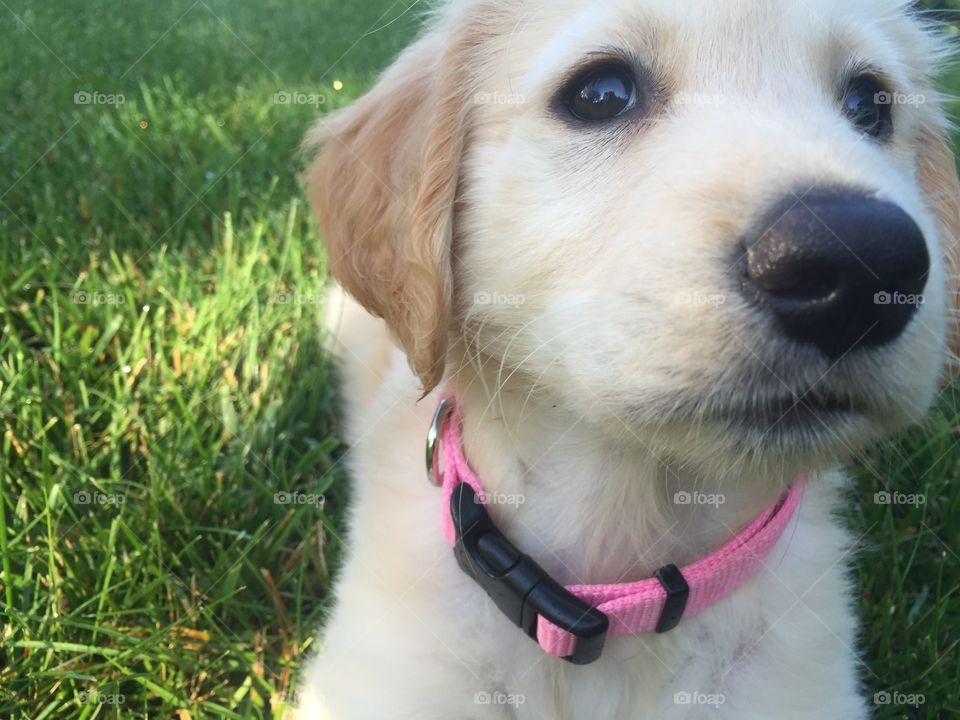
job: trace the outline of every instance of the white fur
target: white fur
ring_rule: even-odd
[[[426,482],[422,449],[437,392],[417,403],[421,386],[383,324],[340,295],[335,303],[351,469],[355,482],[347,561],[337,584],[337,604],[301,686],[301,719],[397,720],[776,718],[866,718],[847,569],[858,544],[835,517],[848,485],[836,466],[862,446],[923,415],[931,400],[946,356],[947,280],[937,222],[915,178],[920,132],[941,122],[933,97],[926,107],[897,107],[897,137],[890,148],[863,139],[839,112],[831,84],[852,60],[865,60],[884,70],[904,92],[927,87],[935,43],[896,0],[739,0],[684,3],[673,0],[528,0],[503,5],[495,17],[478,16],[472,2],[452,3],[423,42],[434,42],[457,23],[478,22],[492,40],[468,66],[473,90],[515,101],[473,108],[457,231],[452,339],[447,356],[447,379],[462,401],[466,453],[490,492],[523,496],[523,505],[494,507],[500,528],[562,583],[623,582],[645,578],[665,563],[687,564],[722,543],[769,504],[802,468],[815,469],[798,517],[761,572],[733,595],[667,634],[611,639],[600,662],[580,668],[549,657],[512,625],[459,569],[440,532],[441,493]],[[728,283],[732,244],[775,199],[814,185],[862,186],[902,206],[922,226],[935,259],[925,304],[901,339],[888,346],[834,365],[814,355],[795,355]],[[675,92],[723,99],[722,103],[677,105],[665,120],[600,144],[574,135],[543,110],[565,74],[586,52],[624,46],[675,79]],[[792,391],[819,383],[856,384],[871,410],[810,438],[782,438],[775,443],[671,416],[670,398],[742,397],[754,390],[747,373],[774,376]],[[720,507],[679,505],[671,499],[682,490],[723,493]],[[722,698],[722,705],[682,704],[683,693]],[[706,308],[686,298],[722,294],[724,304]],[[515,303],[476,303],[483,296],[514,298]]]

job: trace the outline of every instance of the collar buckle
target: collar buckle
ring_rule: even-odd
[[[435,486],[442,487],[443,483],[443,470],[440,466],[441,457],[442,453],[438,453],[441,434],[446,421],[454,408],[454,403],[451,398],[445,398],[439,401],[427,434],[426,451],[425,457],[428,481]]]
[[[452,490],[450,509],[456,533],[455,555],[461,569],[482,587],[503,613],[530,637],[536,640],[538,618],[542,617],[575,637],[576,641],[573,653],[564,659],[576,665],[590,664],[601,656],[609,628],[609,620],[606,615],[566,590],[543,570],[533,559],[519,551],[496,527],[474,489],[466,483],[460,483]],[[428,442],[429,469],[434,469]]]

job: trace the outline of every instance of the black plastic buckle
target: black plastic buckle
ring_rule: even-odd
[[[668,632],[678,625],[685,611],[689,595],[689,587],[682,573],[674,564],[661,567],[656,573],[656,577],[666,593],[666,599],[655,631],[659,634]]]
[[[504,614],[530,637],[536,640],[538,615],[570,633],[577,639],[573,654],[563,659],[577,665],[591,664],[601,656],[609,627],[607,616],[567,591],[544,571],[533,559],[519,551],[497,528],[473,489],[465,482],[453,489],[450,509],[456,532],[455,554],[460,568],[480,585]]]

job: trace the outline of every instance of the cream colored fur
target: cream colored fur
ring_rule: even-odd
[[[335,277],[364,306],[335,290],[327,323],[337,337],[353,492],[347,560],[337,585],[337,602],[300,687],[301,719],[396,720],[775,718],[866,718],[848,566],[860,543],[835,517],[849,487],[838,467],[856,451],[925,414],[949,358],[952,252],[960,221],[956,175],[932,78],[943,47],[897,0],[709,0],[693,3],[659,0],[465,0],[443,7],[422,39],[402,56],[370,95],[317,128],[311,142],[324,147],[308,176]],[[440,491],[427,484],[423,467],[424,435],[442,382],[462,399],[466,453],[490,492],[523,497],[523,504],[493,508],[502,530],[563,583],[633,581],[667,563],[688,564],[733,535],[804,469],[815,471],[798,518],[762,571],[736,594],[666,634],[612,639],[596,664],[578,668],[547,656],[507,621],[458,567],[440,532]],[[771,322],[742,299],[730,279],[737,241],[772,202],[788,193],[838,185],[864,188],[903,207],[923,229],[934,261],[924,304],[900,340],[834,364],[783,342]],[[587,53],[626,49],[670,81],[668,105],[655,110],[657,119],[615,134],[570,129],[548,110],[560,82]],[[863,412],[806,434],[736,432],[709,419],[716,404],[747,402],[763,383],[779,383],[793,394],[826,384],[852,389],[863,400]],[[861,136],[839,110],[835,85],[854,61],[879,68],[902,93],[923,94],[926,103],[896,106],[896,135],[887,147]],[[724,494],[720,507],[676,504],[680,490]]]

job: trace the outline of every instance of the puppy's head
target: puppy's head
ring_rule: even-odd
[[[311,139],[324,147],[308,174],[311,194],[320,216],[334,276],[372,312],[386,319],[427,391],[466,365],[543,403],[567,409],[591,424],[634,436],[689,462],[741,457],[833,460],[923,415],[950,356],[953,245],[960,232],[960,194],[940,103],[931,81],[942,45],[898,0],[704,2],[694,8],[665,0],[597,3],[475,0],[452,4],[428,34],[401,57],[371,93],[318,128]]]

